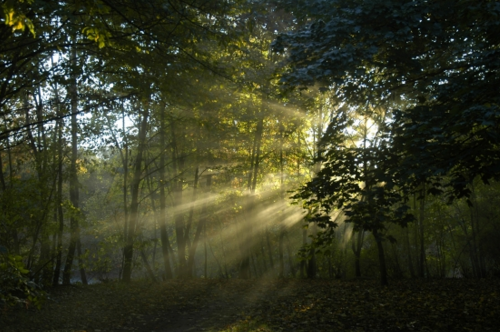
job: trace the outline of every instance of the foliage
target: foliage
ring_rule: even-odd
[[[498,7],[496,1],[455,1],[354,1],[336,0],[258,1],[110,0],[75,1],[9,0],[2,2],[0,88],[0,243],[21,259],[42,285],[58,285],[63,267],[66,284],[74,283],[78,272],[84,280],[124,277],[123,266],[133,278],[214,277],[258,277],[285,276],[345,278],[355,275],[377,275],[377,254],[385,253],[388,277],[406,277],[423,276],[441,277],[455,273],[478,278],[498,274],[498,182],[498,121],[497,82]],[[286,192],[306,182],[294,198],[305,204],[308,214],[288,204]],[[297,262],[297,249],[302,245],[305,260]],[[302,229],[304,219],[311,228]]]
[[[309,1],[290,2],[285,0],[280,3],[300,20],[311,22],[307,26],[279,35],[273,46],[275,51],[288,56],[281,81],[285,89],[318,89],[332,94],[338,110],[332,110],[332,122],[322,141],[323,154],[316,159],[323,163],[315,178],[294,197],[304,201],[311,214],[311,220],[328,229],[317,237],[318,244],[332,241],[335,224],[330,217],[335,208],[343,210],[350,220],[380,239],[388,223],[397,223],[404,227],[411,218],[407,204],[412,195],[418,195],[424,210],[412,211],[419,214],[419,257],[425,260],[423,224],[425,218],[423,201],[428,194],[446,196],[449,203],[464,196],[472,206],[471,185],[476,177],[487,183],[500,176],[500,150],[498,145],[500,128],[499,95],[494,92],[499,83],[498,40],[498,19],[500,8],[498,2],[444,1]],[[378,146],[365,136],[364,147],[346,147],[345,131],[350,120],[351,131],[356,117],[342,117],[346,109],[368,118],[372,117],[374,109],[382,109],[388,116],[381,121],[376,121],[379,142]],[[379,251],[383,257],[383,246],[379,246]],[[471,216],[474,233],[475,222]]]
[[[317,83],[325,90],[331,89],[345,105],[364,107],[371,105],[395,109],[391,123],[392,148],[396,158],[402,160],[393,171],[403,183],[414,187],[426,181],[430,193],[441,193],[448,187],[450,198],[468,196],[467,184],[478,175],[486,182],[499,176],[499,97],[495,90],[499,80],[498,72],[498,19],[500,8],[498,2],[444,1],[339,1],[330,2],[318,1],[300,2],[298,8],[291,5],[292,11],[302,9],[314,22],[306,28],[279,36],[274,46],[277,51],[289,53],[288,70],[281,81],[287,86],[307,86]]]
[[[353,120],[349,120],[346,113],[340,111],[330,123],[319,144],[320,151],[319,156],[316,160],[321,166],[314,179],[305,185],[293,198],[297,200],[304,200],[304,206],[310,210],[308,218],[309,222],[314,222],[325,231],[319,234],[316,240],[316,245],[320,246],[328,243],[337,224],[330,216],[337,211],[343,211],[348,221],[354,223],[354,231],[366,230],[384,233],[386,223],[395,223],[405,227],[412,217],[407,214],[408,207],[403,204],[403,199],[386,167],[381,161],[387,158],[383,143],[377,145],[376,141],[382,137],[364,137],[364,142],[356,142],[349,139],[348,130]],[[400,204],[399,208],[393,209],[396,204]],[[370,139],[369,147],[365,144]]]
[[[3,306],[15,306],[21,304],[27,308],[33,306],[40,309],[45,299],[45,292],[42,291],[39,286],[29,279],[29,271],[25,267],[21,256],[18,256],[6,253],[0,253],[0,304]]]

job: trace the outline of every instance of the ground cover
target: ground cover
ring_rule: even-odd
[[[3,309],[0,315],[0,330],[5,332],[20,331],[74,332],[135,331],[140,332],[227,331],[388,331],[498,331],[500,327],[500,280],[416,280],[393,281],[389,287],[380,287],[376,281],[288,280],[176,280],[159,283],[135,282],[130,284],[110,283],[87,286],[60,287],[52,290],[49,298],[41,310],[20,308]]]

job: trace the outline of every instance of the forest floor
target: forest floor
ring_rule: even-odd
[[[0,312],[0,331],[91,332],[120,331],[153,332],[183,332],[210,331],[217,332],[262,331],[266,332],[289,331],[500,331],[500,280],[469,280],[465,279],[392,281],[390,287],[381,287],[374,281],[290,280],[197,280],[183,281],[177,280],[158,283],[137,282],[126,284],[115,282],[86,286],[70,286],[54,288],[41,310],[12,308]]]

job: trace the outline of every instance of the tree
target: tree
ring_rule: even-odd
[[[400,208],[410,193],[417,192],[424,185],[427,193],[434,194],[446,193],[450,200],[471,195],[469,185],[476,176],[487,182],[500,176],[500,151],[498,147],[500,118],[498,93],[494,92],[499,80],[497,19],[500,9],[496,1],[471,2],[467,1],[328,1],[300,1],[295,5],[283,0],[300,19],[309,19],[313,22],[305,28],[280,35],[274,44],[275,51],[289,54],[286,71],[282,79],[283,86],[290,88],[317,85],[323,91],[333,91],[344,107],[365,108],[370,105],[390,110],[393,115],[384,130],[387,137],[386,147],[375,154],[376,165],[358,202],[346,211],[352,217],[372,208],[369,219],[388,213],[395,207]],[[325,175],[307,185],[308,194],[302,193],[302,198],[320,196],[315,202],[329,206],[332,202],[328,195],[336,197],[342,192],[359,193],[357,186],[346,178],[354,173],[354,178],[366,177],[369,173],[360,173],[359,168],[363,163],[363,155],[349,154],[345,156],[336,155],[336,135],[325,136],[331,147],[326,153],[330,162],[323,167]],[[339,176],[336,185],[326,188],[321,186],[321,180],[329,181],[328,176]],[[338,169],[346,158],[353,161],[343,167],[350,168],[347,173],[339,173]],[[380,229],[358,220],[377,237]],[[337,198],[347,202],[351,197],[345,196]],[[326,223],[328,219],[318,219]]]
[[[467,185],[472,178],[479,176],[485,181],[498,177],[499,150],[497,146],[499,129],[498,95],[494,92],[499,79],[497,19],[500,9],[496,1],[469,2],[464,0],[451,3],[446,1],[340,1],[329,2],[317,1],[300,2],[296,12],[300,10],[315,21],[308,28],[281,35],[275,43],[275,50],[289,53],[289,69],[282,80],[285,86],[305,86],[317,83],[336,92],[339,99],[349,105],[364,105],[367,101],[380,106],[398,102],[400,106],[391,106],[395,110],[392,129],[394,141],[393,146],[396,156],[402,159],[399,177],[414,187],[428,181],[427,192],[440,192],[449,187],[451,197],[461,197],[469,195]],[[444,175],[449,175],[445,184],[441,181]]]
[[[386,158],[386,151],[384,139],[384,131],[377,131],[371,138],[367,137],[368,128],[366,119],[361,127],[364,132],[359,140],[354,140],[350,135],[353,120],[349,118],[345,111],[339,110],[319,143],[319,152],[316,161],[321,163],[321,167],[313,180],[305,185],[293,198],[304,201],[304,206],[309,210],[308,221],[316,223],[324,231],[317,234],[312,244],[313,248],[328,245],[334,240],[334,230],[338,225],[333,216],[341,211],[347,217],[346,221],[354,223],[354,230],[360,232],[370,231],[376,242],[379,256],[381,283],[387,285],[387,275],[384,251],[382,242],[386,239],[393,240],[393,237],[387,234],[387,223],[394,223],[404,226],[412,219],[407,213],[408,209],[389,174],[381,161]],[[393,208],[397,204],[401,204],[397,208]]]
[[[285,192],[291,184],[300,182],[306,175],[307,122],[297,106],[290,112],[287,107],[298,94],[284,97],[277,88],[276,66],[281,58],[270,53],[270,44],[278,32],[291,27],[291,17],[268,3],[252,1],[215,2],[197,1],[63,1],[51,3],[34,1],[7,1],[2,8],[6,18],[0,32],[4,36],[0,69],[0,201],[3,213],[0,219],[0,242],[13,252],[24,256],[33,274],[40,268],[52,275],[52,283],[57,285],[64,267],[63,283],[70,283],[76,259],[82,272],[86,268],[90,279],[96,274],[118,273],[119,266],[124,267],[123,280],[131,280],[138,271],[141,257],[149,277],[158,272],[156,248],[161,239],[165,277],[188,277],[200,275],[200,243],[205,243],[205,275],[234,275],[236,266],[247,260],[249,274],[256,276],[273,273],[279,259],[279,275],[287,275],[287,264],[294,274],[293,253],[295,221],[301,218],[284,201]],[[243,255],[225,255],[233,251],[239,254],[240,226],[253,228]],[[254,196],[247,206],[245,189]],[[208,264],[213,256],[218,272]],[[262,219],[264,209],[274,213]],[[226,233],[236,235],[236,241],[226,237]],[[243,218],[243,208],[252,205]]]

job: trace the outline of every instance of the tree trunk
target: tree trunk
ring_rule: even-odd
[[[192,277],[192,269],[194,266],[194,256],[195,252],[192,252],[193,246],[195,241],[198,241],[194,238],[192,243],[190,242],[189,237],[194,217],[194,213],[196,202],[198,190],[199,172],[199,167],[196,165],[193,184],[193,192],[190,210],[186,226],[184,232],[184,241],[188,252],[188,256],[186,266],[185,277],[189,278]],[[201,233],[200,223],[198,223],[197,229],[195,233],[195,238],[198,236],[198,240]],[[194,247],[194,251],[197,249]]]
[[[280,279],[284,277],[284,247],[283,249],[284,243],[285,227],[282,222],[279,226],[278,254],[279,256],[279,271],[278,275]],[[284,203],[284,167],[283,150],[284,128],[282,124],[280,124],[280,196],[281,202],[279,203]]]
[[[41,283],[44,287],[46,286],[50,286],[52,281],[52,276],[53,260],[50,254],[50,240],[49,236],[48,231],[45,226],[43,230],[42,229],[41,239],[40,256],[38,266],[40,270],[41,276]]]
[[[308,260],[307,265],[307,269],[306,274],[307,272],[307,278],[312,279],[316,278],[317,270],[317,260],[315,254],[315,249],[316,248],[312,247],[309,254],[311,258]],[[311,230],[311,235],[314,237],[317,233],[317,224],[315,223],[314,222],[310,228]]]
[[[73,71],[69,90],[71,101],[71,150],[70,165],[69,188],[70,203],[71,201],[73,211],[70,217],[70,230],[71,234],[66,261],[63,273],[63,285],[69,285],[71,279],[73,262],[76,248],[79,237],[79,187],[77,171],[78,145],[78,139],[77,134],[78,130],[77,117],[77,97],[78,99],[77,90],[76,73]],[[76,48],[73,46],[71,53],[72,68],[77,68],[76,53]]]
[[[166,132],[165,123],[165,113],[164,110],[161,114],[160,146],[161,146],[159,177],[160,179],[160,216],[159,220],[160,228],[160,234],[162,246],[162,251],[165,275],[165,279],[172,279],[173,277],[172,269],[170,263],[170,257],[169,253],[172,249],[169,241],[166,224],[166,198],[165,187],[166,183],[165,174],[165,168],[166,166],[165,161],[166,145],[165,130]]]
[[[57,121],[56,128],[57,133],[58,137],[57,152],[57,182],[56,205],[56,213],[58,225],[57,237],[56,250],[56,262],[53,277],[53,281],[52,283],[54,287],[59,284],[60,275],[62,263],[62,240],[64,229],[64,219],[62,202],[63,176],[63,140],[62,129],[63,123],[62,119]],[[61,113],[58,108],[58,115],[61,115]],[[58,96],[56,100],[59,100]]]
[[[246,212],[249,217],[248,220],[251,220],[255,206],[255,198],[253,195],[255,192],[259,167],[260,149],[263,133],[263,118],[259,118],[257,125],[252,152],[251,163],[248,182],[249,195],[247,199],[247,207]],[[239,278],[249,278],[250,270],[250,257],[253,253],[253,240],[251,223],[243,227],[244,234],[243,235],[245,239],[242,244],[242,260],[240,266]],[[252,221],[246,221],[249,223]]]
[[[143,153],[146,148],[147,126],[149,114],[148,104],[143,112],[142,119],[140,125],[138,137],[139,140],[138,145],[138,149],[134,167],[134,173],[131,185],[131,197],[130,210],[128,216],[129,221],[128,224],[128,231],[125,248],[124,249],[124,266],[122,280],[126,282],[131,282],[133,251],[133,246],[135,238],[136,228],[138,221],[139,213],[138,215],[139,199],[139,188],[141,180],[142,170],[142,165]]]
[[[473,181],[471,183],[471,194],[470,199],[473,205],[469,207],[470,213],[470,218],[472,241],[472,253],[473,251],[472,260],[476,271],[475,276],[479,278],[483,278],[486,276],[484,260],[481,247],[481,241],[477,241],[480,233],[479,216],[479,212],[478,203],[476,198],[475,189]]]
[[[357,237],[352,236],[352,241],[351,245],[355,258],[355,275],[358,279],[362,276],[361,269],[361,252],[364,240],[364,236],[365,232],[364,230],[361,230],[357,232]]]
[[[296,276],[296,268],[293,261],[292,256],[292,252],[290,246],[290,241],[288,235],[287,237],[287,243],[286,250],[287,248],[288,261],[290,268],[290,272],[291,272],[293,277],[295,278]]]
[[[123,141],[124,139],[123,148],[124,152],[122,160],[123,167],[124,171],[123,182],[123,207],[124,211],[123,226],[123,242],[124,248],[122,260],[121,275],[123,276],[124,265],[125,247],[127,242],[128,234],[128,222],[129,218],[128,213],[128,200],[127,196],[128,192],[128,161],[129,157],[128,144],[127,136],[125,128],[125,111],[122,107],[122,121]]]
[[[171,122],[172,140],[172,150],[173,172],[175,178],[173,182],[173,197],[174,213],[175,231],[177,240],[178,258],[179,263],[178,272],[178,278],[185,278],[187,274],[186,247],[186,236],[184,232],[185,228],[184,212],[180,210],[183,198],[183,180],[180,173],[183,168],[183,157],[179,156],[177,143],[176,140],[175,127],[173,122]]]
[[[284,237],[285,233],[283,229],[283,225],[280,225],[279,238],[279,242],[278,246],[279,252],[279,270],[278,277],[280,278],[284,278],[285,274],[284,269],[285,271],[284,258]]]
[[[79,237],[77,241],[77,246],[78,262],[80,275],[81,281],[83,285],[88,285],[88,283],[85,270],[85,265],[83,261],[81,245],[81,240]]]
[[[194,270],[195,256],[197,247],[200,240],[201,235],[202,231],[206,229],[207,215],[208,214],[206,201],[203,206],[193,241],[191,244],[189,252],[188,268],[191,274]],[[212,182],[212,176],[208,174],[207,179],[205,192],[209,194]],[[206,263],[206,243],[205,246],[205,279],[206,277],[206,268],[207,270]],[[196,178],[195,182],[199,181],[198,180],[198,167],[196,173]]]
[[[153,271],[148,261],[145,253],[143,249],[140,249],[140,254],[143,261],[146,267],[147,274],[150,279],[154,282],[156,282],[157,281]]]
[[[317,267],[316,260],[315,252],[314,248],[311,248],[310,250],[310,254],[311,258],[307,261],[307,268],[306,272],[307,274],[307,278],[312,279],[314,279],[316,276]]]
[[[300,261],[300,276],[301,278],[305,278],[306,276],[306,260],[305,258]],[[307,231],[308,230],[304,229],[302,231],[302,244],[304,247],[307,243]]]
[[[410,242],[409,234],[409,230],[408,225],[405,229],[405,236],[406,244],[408,259],[408,266],[410,274],[411,279],[415,278],[415,273],[414,269],[411,249]]]
[[[273,248],[271,245],[270,236],[268,227],[267,226],[265,231],[266,233],[266,240],[269,256],[270,264],[270,266],[271,272],[272,270],[274,274],[274,265],[273,252]]]
[[[208,277],[208,259],[207,244],[206,225],[206,223],[205,222],[203,231],[204,233],[203,238],[204,236],[204,278],[207,279]]]
[[[381,236],[378,232],[378,231],[374,230],[373,233],[372,233],[376,241],[378,253],[379,260],[380,276],[380,281],[382,286],[387,286],[388,284],[387,272],[386,263],[383,245],[383,240]]]
[[[6,191],[6,184],[3,172],[3,165],[2,154],[0,151],[0,185],[2,189],[2,193]]]
[[[420,279],[425,277],[425,269],[426,257],[425,246],[424,235],[425,203],[425,185],[421,190],[421,196],[419,208],[419,230],[418,228],[419,236],[419,253],[418,271]]]

